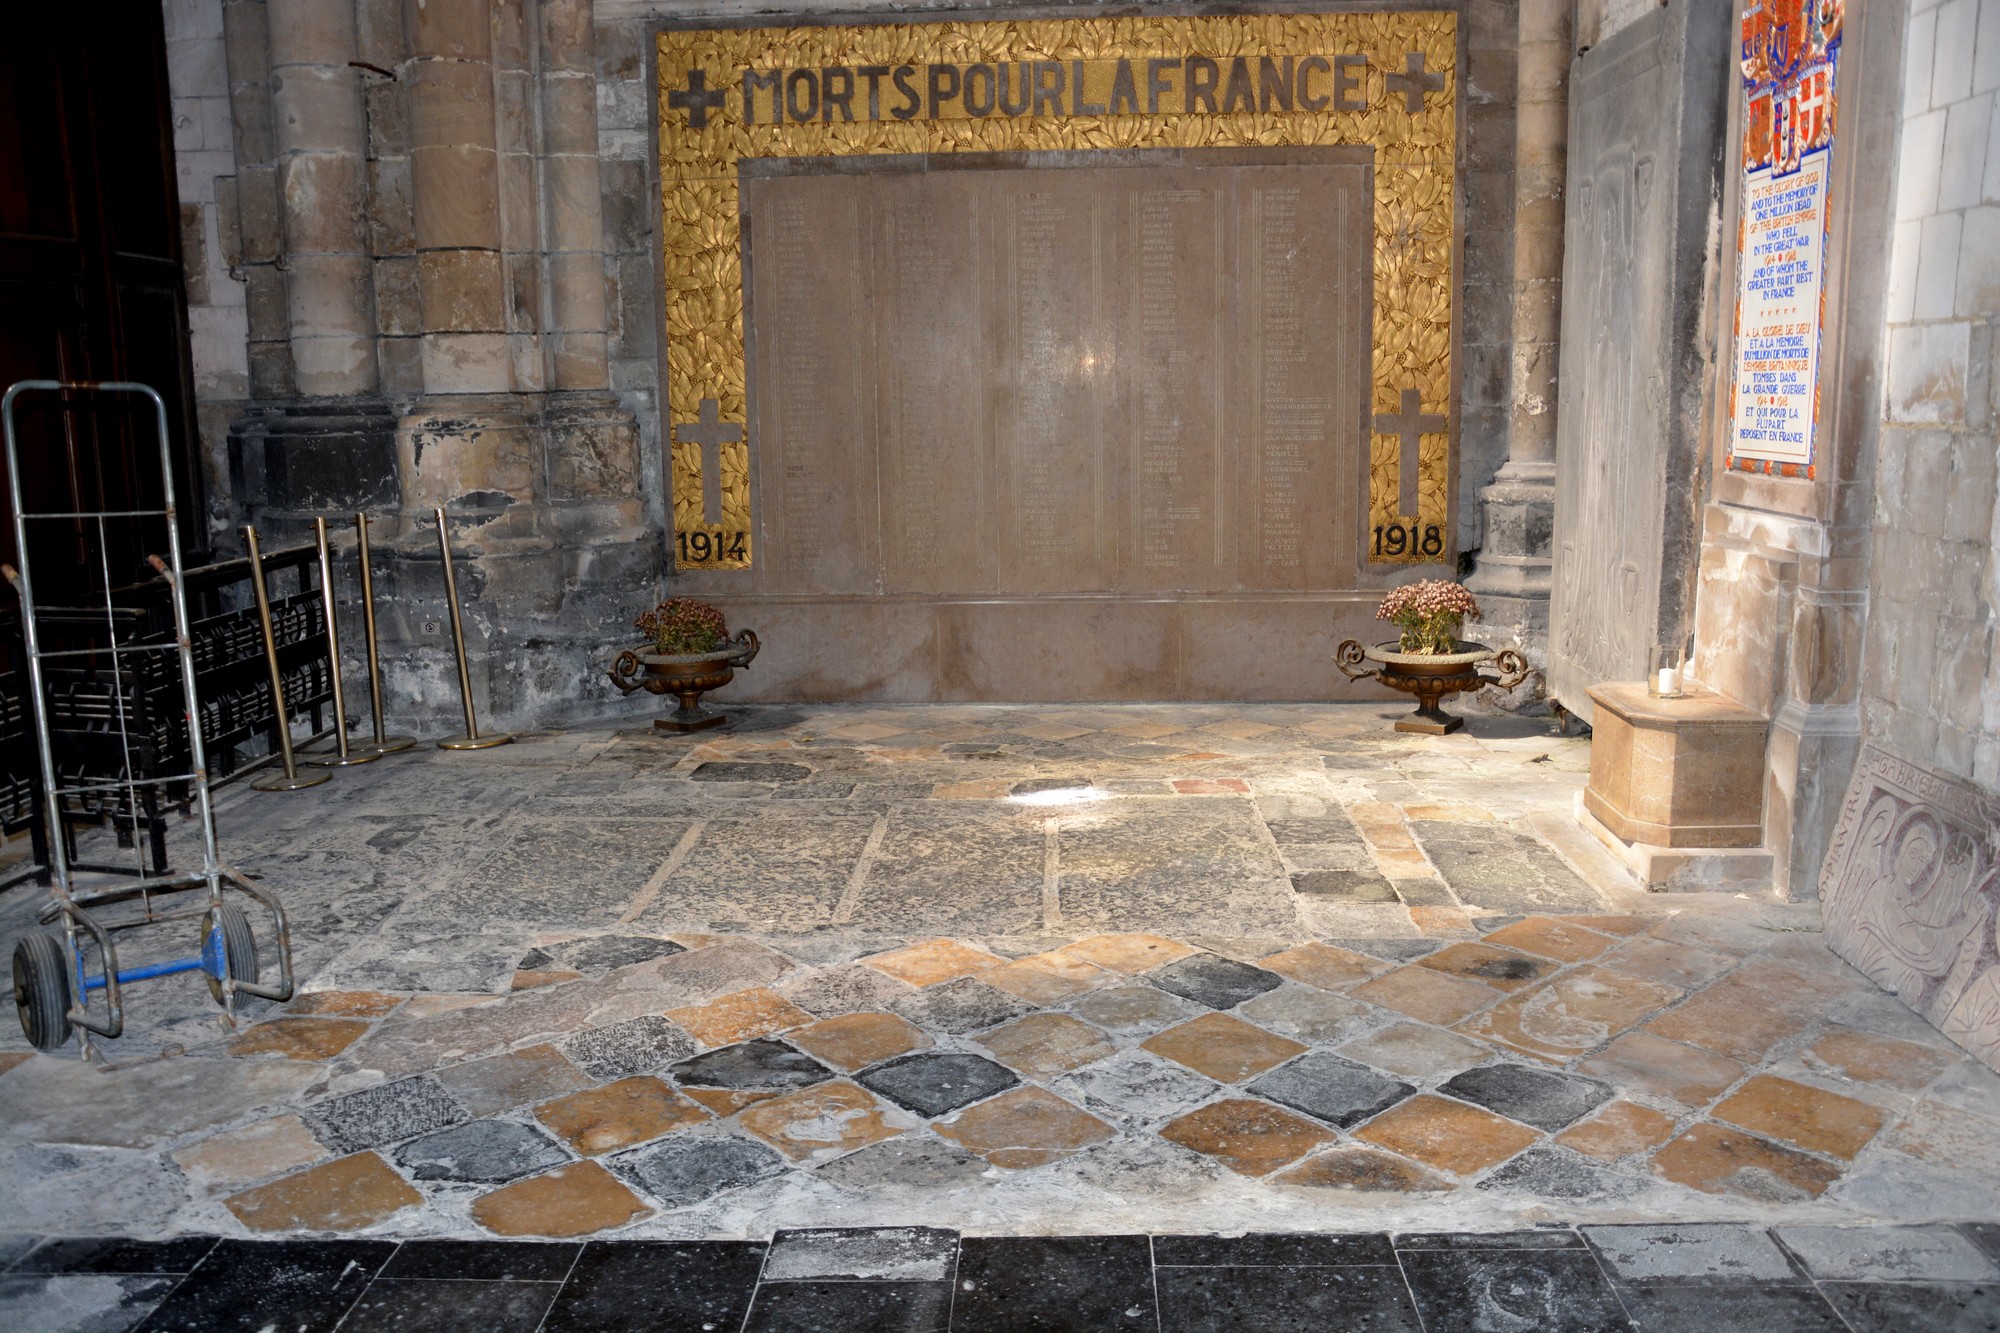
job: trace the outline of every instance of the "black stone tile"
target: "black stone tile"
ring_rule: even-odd
[[[394,1150],[395,1159],[413,1180],[494,1183],[507,1181],[569,1161],[571,1155],[538,1127],[511,1121],[478,1120],[423,1136]]]
[[[1294,892],[1303,896],[1354,903],[1394,904],[1400,901],[1395,886],[1377,872],[1358,870],[1317,870],[1292,874],[1291,879]]]
[[[1017,1085],[1019,1081],[1012,1071],[988,1059],[974,1054],[925,1052],[903,1056],[868,1070],[855,1078],[860,1084],[919,1114],[934,1118]]]
[[[1363,1065],[1325,1051],[1313,1051],[1268,1072],[1247,1086],[1250,1092],[1346,1129],[1389,1108],[1415,1092],[1415,1086],[1386,1076]]]
[[[1447,941],[1421,938],[1379,938],[1349,939],[1337,938],[1325,940],[1328,944],[1391,962],[1409,962],[1437,951]]]
[[[460,1279],[477,1281],[560,1282],[566,1277],[581,1251],[581,1242],[562,1243],[470,1240],[415,1240],[404,1242],[379,1275],[383,1279]]]
[[[256,1241],[224,1239],[139,1327],[147,1333],[217,1333],[281,1329],[288,1333],[318,1333],[333,1329],[397,1247],[392,1241],[312,1240]]]
[[[700,1333],[738,1329],[750,1305],[765,1246],[748,1242],[609,1241],[588,1243],[543,1324],[544,1333]]]
[[[1403,1269],[1428,1333],[1481,1333],[1493,1329],[1517,1329],[1539,1333],[1596,1333],[1630,1326],[1615,1293],[1588,1250],[1402,1250]]]
[[[1145,979],[1161,989],[1216,1010],[1228,1009],[1281,985],[1283,979],[1273,972],[1213,954],[1194,954],[1148,973]]]
[[[1260,1333],[1323,1333],[1330,1330],[1366,1330],[1370,1333],[1423,1333],[1400,1269],[1392,1264],[1372,1266],[1221,1268],[1161,1268],[1157,1274],[1161,1333],[1234,1333],[1253,1329]]]
[[[780,1229],[773,1237],[762,1275],[764,1281],[950,1281],[956,1260],[959,1237],[956,1231],[925,1227]]]
[[[890,1007],[893,1012],[925,1030],[961,1035],[985,1029],[1033,1011],[1033,1006],[973,977],[966,977],[930,987],[895,1000]]]
[[[40,1235],[25,1233],[0,1232],[0,1270],[11,1269],[17,1261],[24,1257],[44,1239]]]
[[[556,962],[572,970],[595,975],[684,952],[683,946],[659,937],[632,935],[605,935],[572,940],[550,948],[549,953]]]
[[[13,1270],[18,1273],[187,1274],[215,1247],[216,1237],[198,1236],[159,1241],[147,1241],[118,1238],[57,1238],[44,1241],[16,1263]]]
[[[1394,1244],[1398,1250],[1449,1250],[1586,1249],[1585,1241],[1578,1233],[1566,1226],[1502,1232],[1450,1233],[1420,1232],[1394,1235]]]
[[[803,782],[811,777],[813,771],[805,765],[780,762],[734,761],[707,761],[697,766],[689,776],[696,782],[731,782],[782,783]]]
[[[1949,1330],[1953,1333],[1989,1333],[2000,1328],[2000,1285],[1985,1283],[1939,1282],[1892,1282],[1874,1283],[1822,1282],[1819,1288],[1855,1333],[1909,1333],[1913,1330]]]
[[[1511,1064],[1497,1064],[1468,1069],[1444,1083],[1439,1091],[1550,1133],[1563,1129],[1612,1097],[1613,1089],[1603,1082],[1572,1074]]]
[[[948,1281],[779,1281],[760,1284],[743,1333],[829,1333],[833,1330],[868,1330],[872,1333],[945,1333],[950,1324],[953,1285]]]
[[[828,1068],[803,1053],[779,1041],[764,1038],[715,1050],[672,1066],[673,1079],[687,1086],[748,1090],[802,1088],[821,1082],[833,1076]]]
[[[688,1205],[777,1174],[786,1168],[784,1157],[760,1143],[718,1135],[701,1134],[672,1137],[608,1159],[608,1165],[670,1209]]]
[[[1280,1267],[1289,1268],[1335,1265],[1393,1265],[1396,1261],[1393,1246],[1385,1233],[1251,1233],[1233,1237],[1206,1235],[1155,1235],[1152,1239],[1154,1263],[1158,1266]]]
[[[13,1333],[28,1333],[32,1330],[61,1330],[65,1333],[125,1333],[152,1312],[181,1279],[170,1274],[91,1273],[31,1274],[18,1272],[0,1276],[0,1328]]]
[[[1640,1182],[1575,1153],[1556,1147],[1542,1146],[1529,1149],[1494,1171],[1477,1185],[1479,1189],[1493,1191],[1513,1190],[1543,1198],[1578,1199],[1599,1199],[1640,1189]]]
[[[392,1280],[379,1278],[368,1287],[340,1325],[340,1333],[510,1333],[536,1333],[561,1287],[558,1282],[488,1282],[473,1280]]]
[[[1040,1330],[1151,1330],[1157,1329],[1150,1247],[1146,1236],[1104,1236],[1100,1237],[973,1238],[962,1240],[951,1327],[954,1333],[1033,1333]]]
[[[609,1080],[655,1071],[674,1061],[687,1058],[700,1048],[693,1038],[673,1022],[659,1015],[647,1015],[628,1021],[578,1033],[560,1043],[561,1052],[593,1078]]]
[[[1808,1286],[1769,1287],[1727,1283],[1692,1286],[1617,1287],[1621,1300],[1639,1333],[1846,1333],[1847,1326],[1818,1292]]]
[[[420,1075],[337,1097],[302,1111],[302,1118],[318,1140],[337,1153],[352,1153],[424,1134],[464,1122],[470,1117],[461,1105],[432,1076]]]
[[[1989,1256],[2000,1262],[2000,1224],[1990,1223],[1961,1223],[1958,1228]]]

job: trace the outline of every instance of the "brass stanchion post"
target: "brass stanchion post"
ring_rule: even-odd
[[[256,605],[268,669],[272,700],[275,712],[276,734],[283,767],[281,774],[268,774],[252,781],[251,786],[259,791],[294,791],[319,785],[328,781],[331,775],[324,772],[299,774],[291,744],[289,710],[285,699],[264,571],[258,539],[253,526],[243,528],[246,543]],[[193,719],[190,724],[198,726],[198,719]]]
[[[498,733],[482,736],[477,726],[459,604],[452,561],[445,510],[439,506],[436,511],[444,586],[455,652],[466,729],[464,734],[440,739],[436,745],[449,750],[468,750],[489,748],[510,742],[513,738],[510,734]]]
[[[377,629],[373,600],[372,572],[368,528],[369,521],[365,512],[356,512],[355,519],[373,725],[373,740],[359,743],[355,748],[381,755],[411,748],[416,743],[411,737],[386,735],[385,730]]]
[[[302,756],[305,763],[325,767],[347,766],[375,761],[381,757],[381,752],[350,748],[346,719],[340,648],[337,625],[333,567],[325,519],[316,516],[315,529],[320,575],[323,613],[325,618],[332,688],[336,748],[329,752],[316,752]]]

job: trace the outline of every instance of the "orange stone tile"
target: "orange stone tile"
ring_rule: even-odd
[[[1434,865],[1424,853],[1416,848],[1376,847],[1371,850],[1372,859],[1383,875],[1392,879],[1435,879],[1439,875]]]
[[[648,1076],[636,1076],[550,1101],[534,1108],[534,1116],[581,1154],[595,1156],[639,1143],[708,1119],[701,1109],[659,1079]]]
[[[1404,804],[1401,811],[1407,819],[1416,821],[1469,822],[1492,822],[1496,817],[1488,810],[1467,804],[1444,802]]]
[[[931,1046],[932,1042],[922,1031],[898,1016],[876,1012],[863,1012],[836,1016],[790,1033],[787,1041],[826,1063],[849,1073],[895,1056]]]
[[[1259,965],[1289,979],[1326,990],[1339,989],[1363,981],[1387,968],[1389,964],[1360,953],[1322,943],[1313,942],[1276,953],[1260,960]]]
[[[977,780],[939,783],[934,786],[931,793],[932,799],[945,800],[995,800],[1004,798],[1009,794],[1012,784],[1012,779],[985,779]]]
[[[354,1231],[380,1223],[400,1210],[423,1202],[422,1197],[375,1152],[360,1152],[231,1196],[223,1203],[249,1229],[266,1232],[307,1231]]]
[[[522,1106],[542,1102],[590,1087],[592,1082],[552,1045],[545,1043],[439,1070],[436,1076],[474,1117],[487,1116]]]
[[[1773,1047],[1805,1028],[1810,1017],[1777,1002],[1761,986],[1740,982],[1732,974],[1646,1025],[1646,1032],[1710,1050],[1748,1064],[1760,1063]]]
[[[1483,1110],[1431,1094],[1419,1094],[1381,1114],[1356,1133],[1357,1138],[1456,1175],[1470,1175],[1509,1159],[1540,1138],[1536,1131]]]
[[[1883,1146],[1938,1166],[1964,1172],[1979,1172],[1989,1177],[2000,1168],[2000,1120],[1939,1102],[1918,1101],[1905,1118],[1883,1140]]]
[[[914,986],[923,987],[969,975],[976,975],[1004,964],[1004,960],[982,950],[977,950],[947,939],[935,939],[860,960],[867,965]]]
[[[1466,942],[1451,945],[1419,960],[1418,964],[1452,976],[1481,983],[1511,993],[1531,985],[1558,969],[1559,963],[1483,943]]]
[[[1377,851],[1393,849],[1415,850],[1415,843],[1399,808],[1392,804],[1377,802],[1358,802],[1346,808],[1348,815],[1366,841]]]
[[[1866,1103],[1772,1075],[1757,1075],[1709,1111],[1714,1119],[1814,1152],[1850,1160],[1881,1130],[1886,1119],[1883,1111]]]
[[[1198,952],[1195,948],[1173,940],[1151,934],[1107,934],[1092,937],[1064,947],[1060,952],[1080,958],[1099,967],[1130,975],[1137,975]]]
[[[1631,936],[1640,934],[1656,923],[1657,919],[1634,915],[1567,915],[1558,919],[1598,932],[1620,936]]]
[[[982,973],[979,980],[1039,1006],[1053,1004],[1121,978],[1073,955],[1055,951],[1025,958]]]
[[[293,1016],[326,1015],[370,1019],[382,1017],[403,1002],[403,996],[373,991],[317,991],[300,994],[285,1006],[285,1013]]]
[[[1764,1202],[1785,1202],[1817,1197],[1840,1177],[1836,1166],[1751,1135],[1715,1124],[1699,1123],[1662,1148],[1653,1159],[1653,1172],[1669,1180],[1712,1194],[1732,1194]]]
[[[933,1130],[1001,1168],[1020,1169],[1046,1164],[1113,1137],[1112,1127],[1045,1090],[1030,1084],[959,1112],[950,1119],[933,1123]]]
[[[1177,1118],[1159,1130],[1161,1137],[1213,1158],[1240,1175],[1261,1177],[1334,1140],[1335,1136],[1313,1121],[1262,1101],[1240,1098],[1214,1103]]]
[[[729,994],[703,1004],[672,1009],[665,1015],[707,1046],[718,1047],[751,1040],[813,1022],[813,1016],[768,988],[758,987]]]
[[[740,1124],[794,1161],[827,1159],[895,1136],[919,1123],[912,1117],[892,1107],[853,1083],[838,1080],[787,1094],[759,1104],[741,1114]]]
[[[1807,1058],[1852,1080],[1883,1085],[1910,1092],[1921,1091],[1955,1062],[1953,1056],[1916,1043],[1847,1029],[1836,1029],[1827,1032],[1807,1051]]]
[[[1705,1105],[1744,1075],[1743,1065],[1724,1056],[1639,1031],[1617,1038],[1602,1052],[1578,1066],[1580,1071],[1627,1088],[1692,1107]]]
[[[230,1041],[227,1048],[233,1056],[275,1055],[297,1061],[318,1061],[332,1058],[366,1033],[370,1025],[365,1019],[281,1017],[256,1024]]]
[[[0,1053],[0,1074],[3,1074],[24,1063],[31,1058],[31,1053],[19,1052]]]
[[[1471,937],[1477,934],[1470,911],[1462,908],[1441,906],[1413,906],[1408,909],[1413,923],[1422,934],[1432,937]]]
[[[392,1016],[392,1021],[400,1022],[434,1016],[438,1014],[497,1003],[496,997],[490,994],[431,993],[411,996]]]
[[[1645,979],[1587,965],[1562,974],[1512,996],[1494,1008],[1458,1025],[1459,1031],[1544,1059],[1559,1062],[1591,1052],[1680,998],[1680,990]]]
[[[581,979],[582,973],[568,970],[524,970],[514,972],[509,989],[517,992],[543,988]]]
[[[1181,1064],[1222,1083],[1239,1083],[1305,1051],[1308,1047],[1225,1014],[1209,1013],[1164,1031],[1142,1043],[1143,1048]]]
[[[329,1155],[297,1115],[284,1115],[220,1134],[172,1153],[172,1158],[192,1184],[212,1192],[309,1166],[327,1159]]]
[[[1171,786],[1180,795],[1196,795],[1247,794],[1249,789],[1248,783],[1241,779],[1224,778],[1220,779],[1195,778],[1171,780]],[[1189,755],[1182,758],[1193,758],[1198,756]]]
[[[1367,1147],[1347,1145],[1325,1151],[1272,1178],[1278,1184],[1359,1192],[1401,1193],[1431,1193],[1455,1188],[1457,1183],[1435,1172],[1387,1152]]]
[[[655,1212],[598,1163],[585,1160],[503,1186],[476,1200],[470,1209],[473,1220],[488,1231],[504,1236],[532,1236],[563,1238],[588,1235],[630,1224]]]
[[[1011,1021],[981,1036],[978,1041],[1009,1067],[1032,1076],[1049,1076],[1076,1069],[1114,1054],[1114,1048],[1099,1030],[1066,1014],[1036,1013]]]
[[[703,1088],[686,1088],[683,1093],[716,1116],[724,1118],[734,1115],[748,1107],[779,1096],[776,1090],[738,1090]]]
[[[1577,962],[1596,957],[1617,942],[1613,936],[1589,930],[1557,918],[1534,916],[1504,927],[1485,936],[1489,943],[1566,962]]]
[[[1608,1162],[1630,1155],[1647,1152],[1667,1140],[1673,1133],[1675,1120],[1650,1108],[1619,1099],[1610,1103],[1591,1119],[1570,1127],[1556,1137],[1556,1142],[1579,1153]]]
[[[1180,753],[1172,758],[1183,761],[1200,761],[1223,760],[1232,758],[1233,756],[1219,752],[1198,751]]]
[[[1398,968],[1350,990],[1351,996],[1394,1010],[1421,1021],[1443,1026],[1451,1025],[1499,999],[1499,992],[1480,984],[1444,975],[1432,969],[1412,965]]]
[[[1707,984],[1735,965],[1738,959],[1683,943],[1646,936],[1627,942],[1611,954],[1600,956],[1600,962],[1619,971],[1651,978],[1689,991]]]

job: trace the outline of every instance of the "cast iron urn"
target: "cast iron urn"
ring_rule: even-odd
[[[641,690],[657,695],[675,695],[681,703],[676,712],[653,721],[656,730],[687,733],[721,725],[729,719],[726,713],[701,706],[702,695],[729,684],[736,669],[747,668],[760,649],[756,634],[746,628],[708,652],[671,654],[648,649],[622,651],[608,672],[613,682],[625,695]]]
[[[1510,648],[1496,652],[1476,643],[1454,640],[1454,653],[1415,653],[1402,651],[1397,641],[1367,646],[1350,638],[1339,645],[1334,656],[1336,666],[1352,680],[1373,678],[1394,689],[1416,696],[1419,704],[1412,716],[1396,721],[1396,730],[1444,736],[1463,727],[1464,719],[1441,711],[1438,705],[1442,697],[1492,684],[1511,690],[1527,677],[1528,667],[1521,655]],[[1498,676],[1483,675],[1480,667],[1490,662]],[[1363,661],[1377,664],[1363,669]]]

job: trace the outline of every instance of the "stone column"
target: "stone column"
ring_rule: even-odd
[[[1546,642],[1553,553],[1557,382],[1567,157],[1568,74],[1571,55],[1569,0],[1521,0],[1518,21],[1519,44],[1516,122],[1513,350],[1507,459],[1481,497],[1485,537],[1471,585],[1480,598],[1487,625],[1513,632],[1531,651]]]
[[[238,267],[246,286],[248,337],[249,392],[253,400],[289,396],[294,389],[281,226],[275,163],[276,149],[270,88],[268,15],[265,0],[225,0],[223,16],[237,174],[218,190],[218,202],[233,198],[237,215]]]

